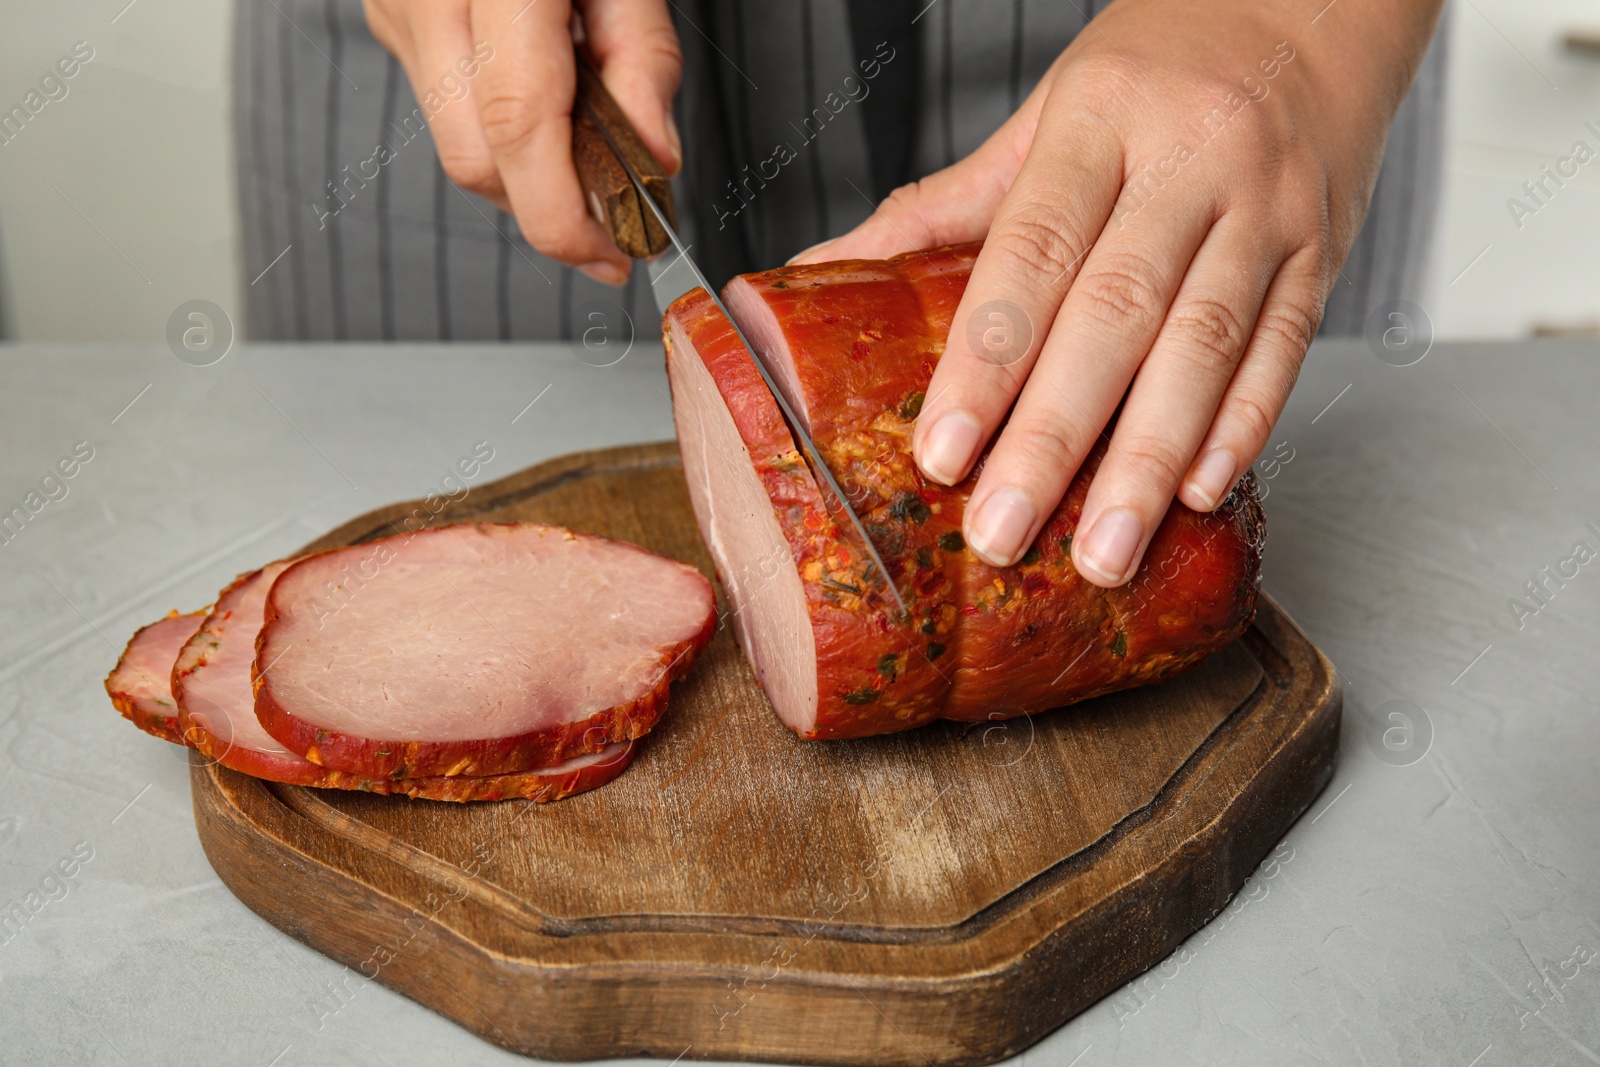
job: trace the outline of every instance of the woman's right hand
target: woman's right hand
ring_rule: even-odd
[[[428,120],[443,170],[458,187],[479,194],[515,216],[528,243],[544,254],[577,267],[603,283],[623,284],[632,264],[588,212],[571,152],[571,119],[576,79],[571,24],[578,14],[603,82],[670,176],[680,170],[681,149],[671,110],[681,75],[681,51],[665,0],[363,0],[372,34],[400,61]],[[443,106],[428,107],[429,94]]]

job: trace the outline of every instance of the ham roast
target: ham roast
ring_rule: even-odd
[[[1087,458],[1057,511],[1016,567],[990,568],[967,550],[960,531],[974,477],[950,488],[924,480],[910,457],[910,434],[978,249],[965,246],[875,260],[792,266],[737,278],[725,289],[726,305],[763,356],[869,530],[910,610],[909,619],[891,619],[862,555],[840,531],[748,353],[704,290],[689,293],[669,307],[664,326],[678,438],[694,512],[730,601],[735,632],[782,722],[803,738],[851,738],[909,729],[938,718],[975,721],[1032,713],[1178,674],[1238,637],[1254,618],[1264,526],[1251,473],[1213,514],[1198,514],[1175,502],[1153,537],[1142,565],[1128,585],[1107,591],[1083,580],[1070,561],[1070,544],[1103,444]]]
[[[504,775],[588,755],[644,735],[663,713],[671,681],[683,675],[714,633],[716,618],[712,585],[694,568],[624,543],[534,523],[481,524],[426,529],[311,555],[288,566],[270,586],[254,659],[255,711],[261,726],[286,749],[323,768],[372,779]]]
[[[280,561],[240,577],[220,594],[215,607],[166,669],[172,680],[171,690],[181,711],[182,737],[207,756],[225,766],[265,780],[323,788],[343,789],[448,801],[493,800],[517,797],[543,801],[557,799],[601,785],[620,774],[632,760],[634,742],[621,742],[551,767],[518,773],[478,777],[444,777],[392,778],[347,773],[325,769],[284,748],[262,728],[254,712],[250,672],[268,593],[277,577],[294,561]]]
[[[104,684],[117,710],[141,730],[176,744],[184,744],[178,709],[170,687],[172,665],[180,650],[198,629],[205,617],[205,613],[183,614],[173,612],[165,618],[142,628],[135,633]]]

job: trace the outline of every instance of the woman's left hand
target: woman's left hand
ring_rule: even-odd
[[[988,563],[1009,566],[1023,555],[1121,405],[1106,456],[1091,486],[1072,546],[1074,564],[1090,582],[1111,588],[1129,580],[1174,496],[1196,511],[1215,509],[1263,448],[1292,387],[1338,271],[1361,225],[1381,160],[1387,129],[1430,41],[1443,0],[1336,0],[1318,13],[1324,0],[1117,0],[1079,35],[1016,113],[970,157],[894,194],[856,231],[802,254],[800,261],[869,257],[986,238],[914,430],[913,453],[926,477],[948,485],[964,478],[999,429],[966,511],[965,540]]]

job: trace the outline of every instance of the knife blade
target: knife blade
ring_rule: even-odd
[[[752,345],[690,253],[675,228],[669,185],[663,206],[652,192],[651,184],[635,165],[634,157],[642,155],[651,167],[657,165],[610,96],[579,48],[577,110],[597,130],[626,175],[636,200],[643,208],[637,222],[618,211],[600,220],[617,235],[620,222],[629,234],[646,234],[647,241],[634,240],[634,245],[657,245],[659,235],[667,239],[649,251],[655,257],[645,262],[656,306],[663,315],[672,302],[696,288],[703,288],[744,347],[781,412],[791,434],[834,514],[842,514],[902,619],[909,615],[908,608],[860,517],[780,387],[764,356]],[[605,203],[585,181],[592,207]],[[635,254],[619,238],[619,248],[631,255]],[[631,203],[616,201],[627,210],[636,207]]]

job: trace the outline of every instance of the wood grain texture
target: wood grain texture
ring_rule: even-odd
[[[1214,915],[1333,774],[1341,699],[1331,666],[1266,598],[1255,628],[1191,675],[1037,717],[965,728],[948,723],[866,741],[800,742],[777,722],[725,625],[626,774],[603,789],[547,806],[516,801],[465,806],[269,785],[195,758],[191,777],[199,836],[219,876],[246,904],[283,930],[504,1046],[546,1058],[581,1059],[633,1054],[847,1064],[979,1064],[1014,1054],[1160,959]],[[671,442],[562,457],[475,490],[435,516],[417,502],[379,510],[337,529],[308,548],[359,542],[412,526],[470,519],[550,521],[633,541],[708,569]]]
[[[677,226],[672,188],[661,165],[652,155],[580,49],[578,53],[576,95],[573,111],[573,158],[587,202],[597,221],[608,230],[621,252],[639,260],[664,251],[670,242],[665,230],[642,203],[613,146],[625,156],[671,225]]]

